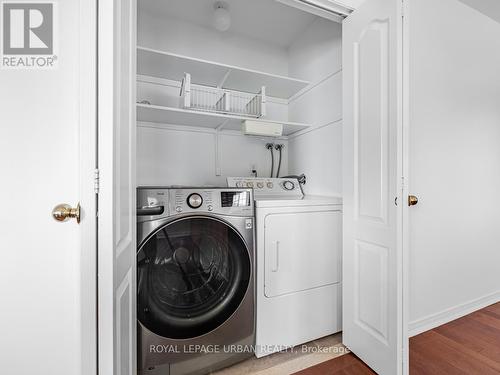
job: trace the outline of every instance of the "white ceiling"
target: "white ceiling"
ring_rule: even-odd
[[[238,34],[268,42],[283,47],[289,46],[303,30],[307,28],[317,17],[288,6],[283,5],[273,0],[226,0],[231,16],[231,27],[227,32]],[[214,0],[138,0],[140,11],[163,15],[208,27],[212,27],[212,20]]]
[[[466,4],[500,23],[500,0],[459,0]]]

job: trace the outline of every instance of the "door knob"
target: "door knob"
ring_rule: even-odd
[[[417,199],[419,198],[413,195],[409,195],[408,198],[408,206],[413,206],[417,205],[419,200]]]
[[[52,211],[52,215],[55,220],[62,222],[66,221],[71,218],[75,218],[78,224],[79,222],[80,224],[80,205],[79,202],[75,208],[74,208],[67,204],[60,204],[55,207]]]

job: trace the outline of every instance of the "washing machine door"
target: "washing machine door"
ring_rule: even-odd
[[[224,221],[209,217],[188,217],[168,223],[152,235],[140,248],[137,255],[138,311],[138,319],[149,330],[161,336],[174,339],[185,339],[197,337],[207,333],[220,326],[236,311],[243,299],[249,286],[251,271],[250,255],[244,241],[234,228]]]

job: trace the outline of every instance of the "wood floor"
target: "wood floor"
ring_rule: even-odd
[[[500,303],[490,306],[427,332],[421,334],[410,339],[410,375],[500,375]],[[351,375],[375,374],[354,355],[348,354],[312,367],[297,373],[301,375]]]

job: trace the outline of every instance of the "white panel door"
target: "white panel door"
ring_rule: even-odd
[[[93,183],[96,145],[95,122],[95,58],[96,16],[95,1],[64,0],[55,2],[55,7],[44,10],[42,19],[34,19],[40,14],[35,1],[22,2],[18,1],[0,2],[0,30],[4,28],[4,20],[11,19],[11,27],[23,31],[24,19],[41,23],[45,30],[53,30],[53,42],[59,48],[57,67],[53,69],[0,69],[0,190],[1,202],[0,225],[0,250],[2,257],[0,264],[0,373],[14,375],[37,374],[65,375],[70,374],[96,374],[95,323],[95,230],[96,202]],[[81,206],[81,220],[79,224],[74,218],[64,222],[55,221],[50,213],[56,205],[63,203],[76,207],[78,201]],[[12,10],[3,12],[8,6],[13,6]],[[31,44],[26,40],[25,49]],[[49,13],[54,22],[50,23]]]
[[[135,268],[136,248],[135,192],[136,188],[135,154],[136,142],[135,82],[136,68],[136,0],[110,1],[99,1],[99,157],[100,180],[98,233],[99,331],[99,375],[136,375],[136,272]]]
[[[344,124],[344,237],[343,260],[343,343],[379,374],[389,375],[402,373],[402,266],[400,239],[401,204],[396,207],[396,197],[401,202],[401,188],[398,177],[401,173],[399,130],[401,122],[401,71],[402,53],[400,36],[402,27],[401,2],[396,0],[368,0],[343,23]]]

